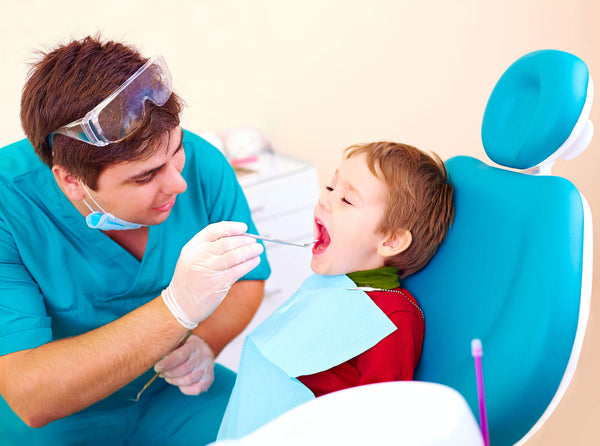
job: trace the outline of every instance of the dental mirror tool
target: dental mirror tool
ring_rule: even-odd
[[[275,243],[293,246],[302,247],[308,247],[314,244],[318,240],[309,241],[311,242],[302,243],[298,243],[280,240],[257,235],[253,234],[245,233],[244,235],[255,239]]]

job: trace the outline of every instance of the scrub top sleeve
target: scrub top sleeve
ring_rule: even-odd
[[[22,263],[17,246],[4,220],[0,217],[0,355],[37,347],[52,340],[51,321],[47,314],[43,296],[40,291],[38,286]]]

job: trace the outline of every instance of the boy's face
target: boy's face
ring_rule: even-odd
[[[359,154],[344,160],[335,173],[330,184],[322,194],[314,211],[314,229],[316,242],[312,251],[311,269],[316,273],[323,275],[339,275],[353,272],[378,268],[384,266],[384,258],[378,254],[378,249],[385,241],[385,235],[374,232],[382,219],[386,208],[387,190],[386,184],[372,174],[367,165],[365,154]]]

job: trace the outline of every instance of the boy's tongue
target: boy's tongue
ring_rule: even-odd
[[[321,223],[317,223],[318,234],[317,241],[314,246],[312,250],[314,254],[320,253],[325,251],[329,245],[331,240],[328,232],[325,227]]]

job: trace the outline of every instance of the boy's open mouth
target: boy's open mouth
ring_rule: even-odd
[[[312,254],[319,254],[323,252],[327,249],[329,245],[331,240],[329,234],[327,230],[320,220],[315,219],[315,224],[317,232],[316,238],[317,240],[312,249]]]

